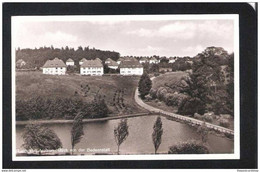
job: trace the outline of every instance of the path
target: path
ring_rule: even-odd
[[[204,121],[199,120],[185,116],[180,115],[170,112],[159,109],[151,106],[143,102],[139,95],[138,86],[135,91],[135,95],[134,98],[137,104],[144,108],[145,109],[151,111],[149,112],[159,113],[167,117],[171,117],[180,120],[185,121],[191,123],[195,125],[202,125]],[[213,129],[220,132],[224,133],[228,133],[229,134],[234,135],[234,131],[230,129],[226,128],[216,125],[207,122],[205,123],[208,128]],[[152,80],[156,77],[152,77],[151,80]]]

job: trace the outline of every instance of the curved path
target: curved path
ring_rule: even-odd
[[[199,120],[185,116],[180,115],[170,112],[159,109],[151,106],[143,102],[139,95],[138,86],[135,91],[135,95],[134,98],[137,104],[144,108],[145,109],[151,112],[158,113],[159,113],[167,117],[171,117],[180,120],[185,121],[191,123],[195,125],[202,125],[204,121]],[[206,126],[211,129],[213,129],[220,132],[224,133],[228,133],[229,134],[234,135],[234,131],[230,129],[226,128],[216,125],[206,122],[205,121]],[[156,77],[152,77],[151,80],[152,80]]]

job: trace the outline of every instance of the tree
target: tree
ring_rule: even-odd
[[[163,134],[162,124],[160,116],[158,116],[156,122],[154,123],[152,137],[153,142],[155,150],[155,155],[161,143],[162,134]]]
[[[118,156],[119,154],[119,149],[121,144],[125,141],[129,134],[128,129],[127,119],[121,119],[120,123],[118,125],[114,130],[114,135],[116,143],[118,148],[117,151]]]
[[[209,148],[204,145],[194,140],[190,140],[186,142],[179,143],[170,147],[168,153],[169,154],[208,154],[209,152]]]
[[[205,122],[205,120],[202,125],[198,127],[197,131],[199,134],[201,138],[202,143],[206,143],[208,139],[208,132],[209,132]]]
[[[24,135],[23,133],[23,138],[24,142],[23,146],[26,150],[30,150],[30,149],[39,151],[39,155],[41,155],[41,150],[55,150],[61,148],[62,148],[62,144],[55,132],[50,129],[39,124],[28,124],[27,126],[26,124]]]
[[[138,89],[140,94],[140,96],[143,100],[147,94],[148,95],[150,90],[152,87],[152,82],[148,74],[146,73],[144,73],[141,77],[139,81]]]
[[[230,114],[233,115],[234,115],[234,54],[232,53],[229,58],[228,61],[227,73],[229,74],[229,81],[226,87],[227,95],[228,95],[227,97],[227,101],[226,99],[228,109]]]
[[[72,128],[71,133],[71,139],[72,149],[72,153],[73,155],[75,145],[80,142],[81,139],[84,134],[83,129],[83,125],[82,121],[83,119],[83,115],[82,113],[78,113],[75,117],[74,119]]]

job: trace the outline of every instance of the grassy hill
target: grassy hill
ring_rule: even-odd
[[[28,99],[39,96],[44,97],[58,97],[63,98],[76,96],[81,97],[84,101],[91,102],[98,91],[100,95],[103,95],[110,111],[115,114],[121,111],[128,113],[133,113],[144,112],[144,110],[137,105],[134,100],[134,95],[135,89],[138,85],[139,77],[108,76],[90,76],[70,75],[60,76],[44,75],[40,72],[16,72],[16,99]],[[85,87],[87,86],[87,93],[82,92],[82,86]]]
[[[170,85],[179,81],[180,81],[180,80],[183,76],[187,76],[187,73],[182,71],[177,71],[179,72],[172,72],[161,75],[157,77],[153,80],[153,88],[158,89],[160,87],[165,87],[165,85]]]

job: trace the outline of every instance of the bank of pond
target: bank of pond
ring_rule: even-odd
[[[113,119],[115,120],[100,121],[88,123],[84,123],[83,130],[84,130],[84,134],[80,142],[75,147],[76,150],[80,150],[82,151],[75,154],[116,154],[117,150],[117,146],[115,142],[114,133],[114,129],[120,121],[120,119]],[[120,147],[120,154],[154,154],[154,146],[152,140],[153,127],[155,120],[156,122],[157,115],[152,115],[146,116],[128,118],[129,135]],[[157,152],[162,154],[168,152],[170,146],[193,139],[195,140],[199,140],[200,136],[195,128],[183,123],[171,120],[161,116],[163,131],[161,144]],[[219,136],[210,133],[207,142],[211,153],[233,153],[234,149],[234,140]],[[72,123],[57,123],[55,124],[45,124],[43,125],[53,130],[61,140],[63,150],[71,150],[71,133]],[[24,150],[23,145],[23,136],[25,125],[16,125],[16,146],[17,152]]]

